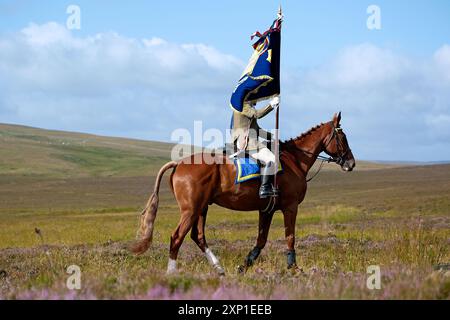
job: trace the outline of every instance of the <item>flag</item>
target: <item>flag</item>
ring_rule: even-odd
[[[255,103],[261,100],[264,100],[280,94],[280,61],[281,29],[282,19],[280,15],[263,35],[256,31],[252,36],[252,40],[255,36],[260,38],[253,46],[254,52],[235,89],[232,94],[230,102],[231,107],[238,112],[242,112],[243,108],[244,102]]]

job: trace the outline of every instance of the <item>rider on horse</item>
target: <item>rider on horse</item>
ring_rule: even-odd
[[[273,178],[276,173],[275,165],[276,161],[274,153],[263,143],[258,140],[259,136],[271,142],[272,138],[272,134],[259,127],[257,120],[264,117],[279,106],[279,96],[273,98],[267,106],[257,110],[254,103],[244,102],[244,106],[241,112],[234,110],[233,115],[231,136],[234,144],[239,151],[247,151],[251,157],[262,164],[261,173],[261,185],[259,193],[261,198],[276,196],[277,192],[273,182]]]
[[[257,123],[258,119],[262,118],[279,106],[280,84],[280,60],[281,38],[281,27],[283,16],[280,8],[277,17],[268,30],[262,34],[258,32],[254,33],[251,38],[258,37],[259,39],[252,46],[254,50],[249,62],[231,96],[230,105],[233,110],[232,130],[231,134],[233,143],[237,146],[238,152],[248,152],[250,156],[261,164],[261,176],[262,182],[259,193],[261,198],[265,198],[277,196],[276,188],[273,184],[274,177],[277,171],[275,154],[264,144],[257,139],[261,137],[271,141],[271,135],[266,131],[260,128]],[[269,105],[259,110],[255,108],[256,102],[272,98]]]

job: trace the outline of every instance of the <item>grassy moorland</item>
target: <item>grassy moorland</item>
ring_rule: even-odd
[[[208,214],[207,235],[209,245],[220,259],[227,273],[226,277],[218,278],[208,265],[202,254],[188,238],[181,250],[179,261],[180,273],[174,276],[165,276],[169,237],[178,220],[178,210],[166,183],[162,184],[162,198],[155,228],[154,244],[146,254],[136,258],[125,249],[134,238],[138,224],[138,213],[144,204],[153,185],[155,171],[168,159],[170,145],[166,144],[42,130],[0,124],[0,299],[93,299],[116,298],[161,299],[379,299],[450,299],[450,275],[445,264],[450,263],[450,165],[422,166],[402,166],[362,163],[354,173],[346,174],[330,167],[325,170],[310,184],[306,200],[301,204],[297,224],[297,245],[298,263],[303,271],[290,272],[286,268],[284,233],[282,214],[276,214],[266,248],[253,268],[244,275],[239,275],[236,270],[254,244],[257,231],[257,214],[234,212],[213,206]],[[82,288],[78,292],[66,289],[66,267],[77,264],[82,270]],[[380,266],[382,279],[380,291],[366,288],[367,268],[370,264]]]
[[[1,152],[0,167],[0,174],[18,176],[39,176],[43,178],[52,178],[114,176],[125,176],[142,174],[142,172],[152,172],[164,162],[170,153],[171,145],[166,143],[152,142],[128,139],[105,137],[85,134],[45,130],[21,126],[0,124],[0,148]]]

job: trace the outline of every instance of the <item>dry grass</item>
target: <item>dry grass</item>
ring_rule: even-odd
[[[131,255],[126,249],[127,240],[135,230],[132,215],[122,214],[116,217],[88,217],[92,225],[98,226],[101,221],[113,220],[103,228],[87,227],[86,232],[75,222],[83,217],[73,218],[68,225],[78,225],[81,231],[76,239],[68,237],[64,241],[76,243],[78,238],[94,244],[42,246],[37,236],[33,234],[35,246],[19,249],[2,249],[0,256],[6,275],[1,279],[3,298],[72,298],[89,299],[93,298],[196,299],[222,298],[301,299],[394,299],[448,299],[450,295],[450,279],[448,273],[433,270],[433,266],[449,261],[448,242],[448,231],[436,226],[431,217],[402,220],[383,218],[374,225],[362,227],[361,220],[333,229],[335,225],[318,216],[320,223],[304,223],[298,232],[297,250],[300,265],[304,272],[292,273],[286,269],[284,250],[283,230],[280,216],[275,220],[269,243],[256,265],[245,275],[238,275],[236,267],[243,262],[245,255],[254,243],[255,227],[255,216],[230,215],[217,209],[212,214],[208,233],[211,247],[219,256],[228,275],[223,279],[218,279],[200,252],[191,241],[187,240],[180,254],[180,275],[168,277],[164,274],[167,261],[168,237],[173,225],[174,214],[161,215],[158,223],[155,243],[149,252],[139,257]],[[82,290],[74,293],[63,287],[67,278],[65,271],[70,264],[80,265],[82,272]],[[370,265],[381,266],[382,289],[373,291],[366,288],[366,268]],[[51,238],[52,228],[43,230],[44,239]],[[112,235],[118,240],[106,240]],[[56,238],[47,241],[58,243]]]
[[[210,246],[220,259],[227,273],[226,278],[218,279],[197,247],[187,238],[180,254],[180,275],[169,277],[165,275],[169,237],[178,220],[178,209],[165,183],[162,192],[162,201],[156,222],[154,244],[149,252],[139,258],[130,254],[125,248],[135,236],[138,224],[138,213],[144,204],[152,187],[157,160],[139,168],[148,168],[147,176],[140,177],[126,162],[127,155],[122,166],[84,165],[48,156],[55,153],[68,154],[67,149],[51,146],[35,149],[43,132],[3,126],[0,131],[1,148],[11,148],[12,154],[0,161],[0,283],[0,298],[66,299],[131,298],[154,299],[444,299],[450,299],[450,276],[448,271],[435,271],[436,266],[450,263],[450,166],[408,167],[381,168],[377,165],[350,174],[328,169],[310,184],[306,200],[300,207],[297,223],[297,244],[298,264],[304,270],[293,273],[286,269],[285,245],[282,215],[277,212],[272,226],[268,245],[253,268],[245,275],[239,275],[236,270],[254,244],[257,231],[257,214],[232,212],[213,206],[208,216],[207,236]],[[117,150],[118,140],[110,138],[92,138],[93,148],[111,148],[118,152],[131,152],[135,160],[140,157],[138,150],[149,146],[144,142],[127,142]],[[82,290],[70,291],[65,286],[67,265],[78,264],[82,271]],[[366,286],[368,265],[380,265],[382,277],[382,290],[368,290]],[[36,167],[27,167],[28,163],[14,162],[23,156],[20,152],[35,155]],[[107,161],[101,153],[92,155],[89,148],[76,151],[81,158],[93,156],[95,161]],[[49,139],[85,139],[64,133],[45,132]],[[23,150],[8,143],[6,139],[14,139]],[[42,239],[34,232],[35,227],[41,229]]]

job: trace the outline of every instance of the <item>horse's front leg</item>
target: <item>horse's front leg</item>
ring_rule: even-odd
[[[285,230],[285,236],[287,243],[287,259],[288,269],[297,268],[296,260],[295,243],[295,230],[296,220],[298,209],[298,205],[294,205],[284,210],[283,210]]]
[[[248,268],[252,266],[255,261],[259,256],[262,250],[266,246],[269,231],[274,213],[275,212],[265,213],[260,211],[259,216],[259,228],[256,246],[252,249],[246,258],[244,268],[241,268],[241,272],[245,272]]]

